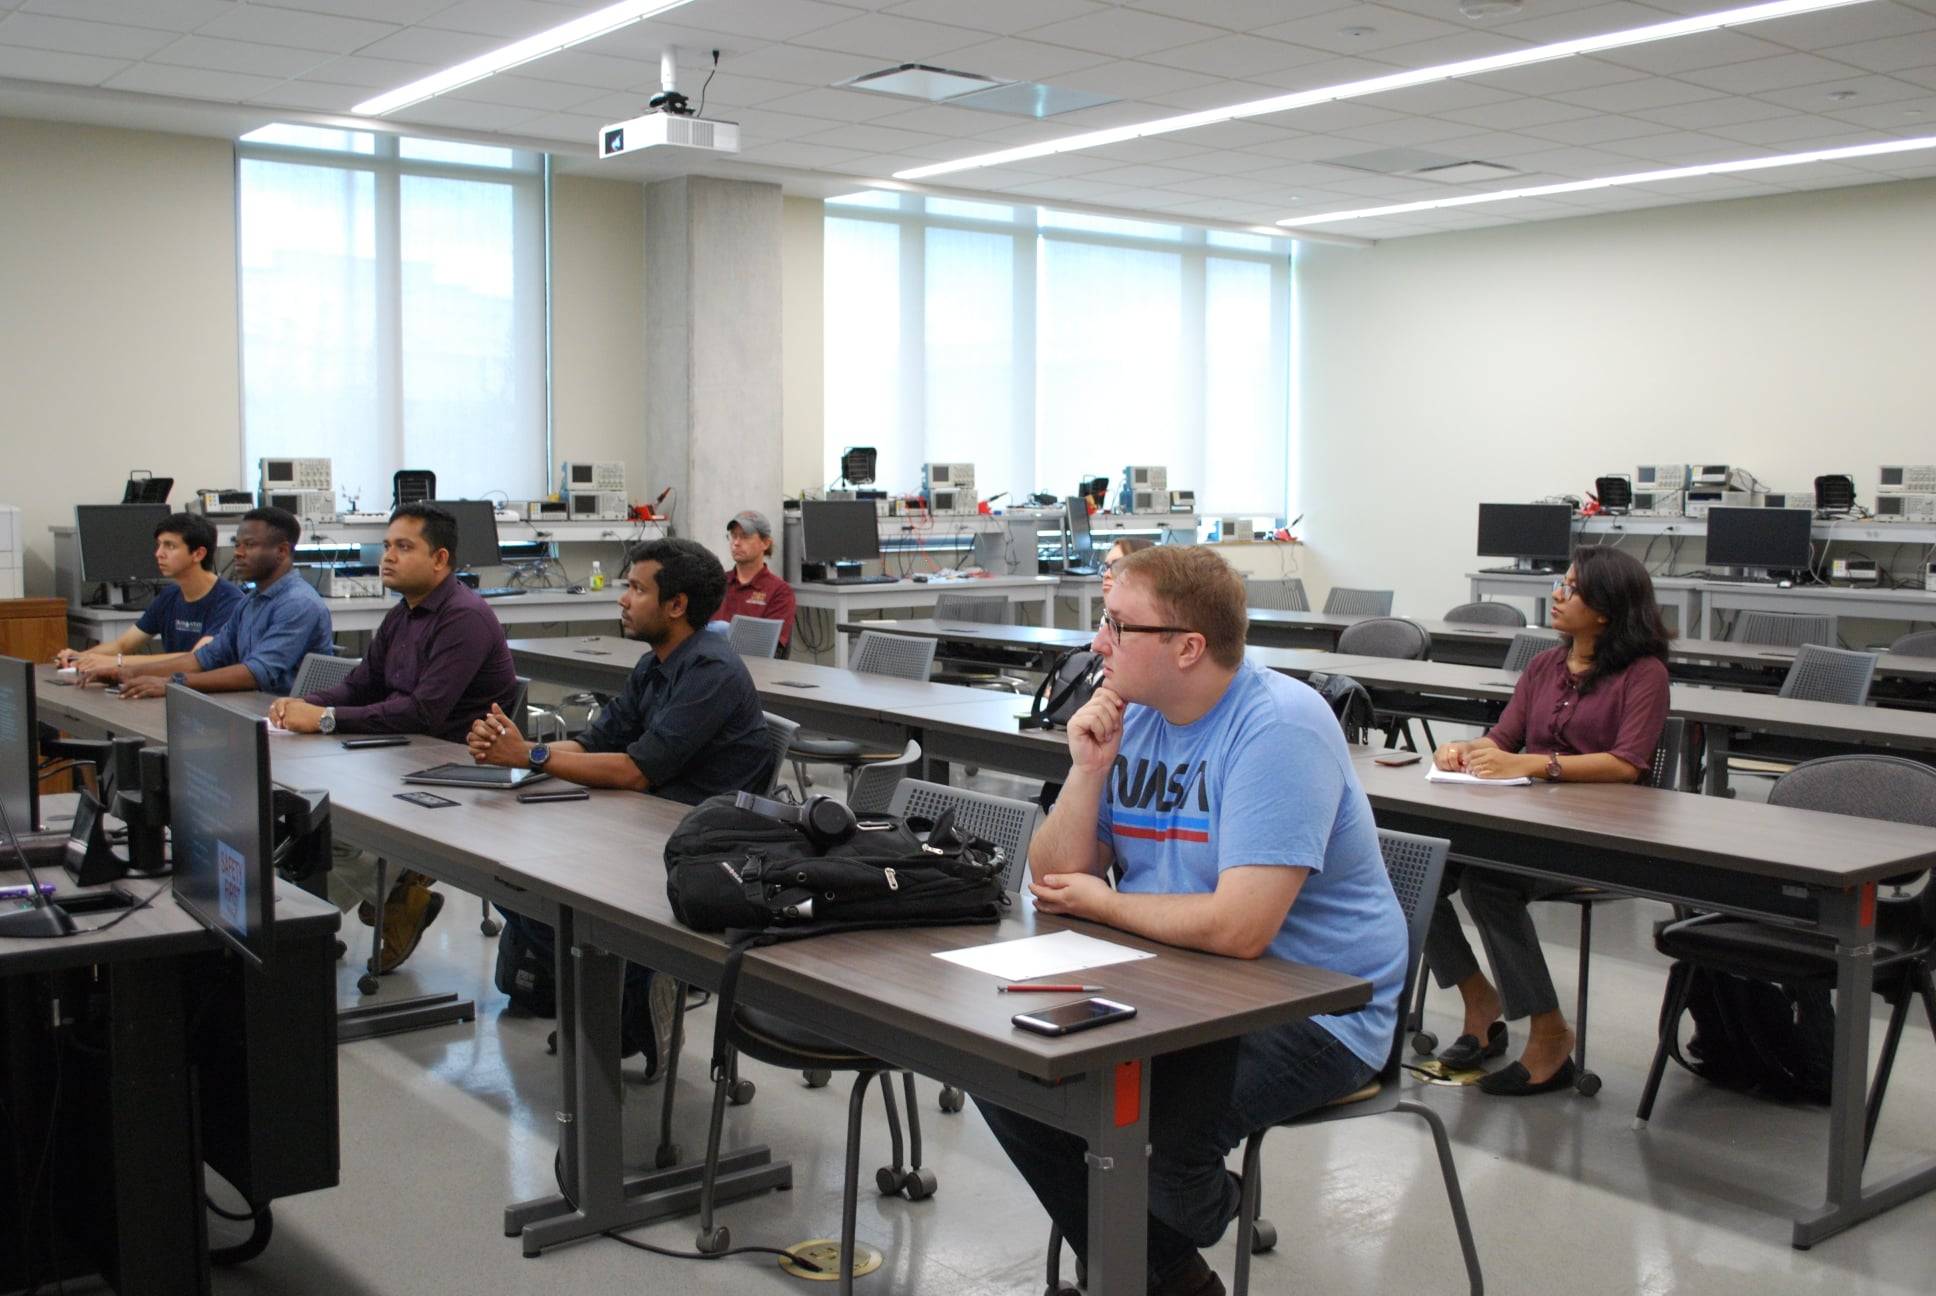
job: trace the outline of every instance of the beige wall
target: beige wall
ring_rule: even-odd
[[[176,499],[201,486],[229,486],[239,479],[240,435],[233,149],[227,141],[0,118],[0,388],[6,407],[0,430],[0,500],[22,507],[28,593],[53,592],[51,524],[72,522],[74,503],[117,500],[130,469],[144,468],[177,478]]]
[[[1466,596],[1478,504],[1592,490],[1594,476],[1649,462],[1719,461],[1744,465],[1776,489],[1810,490],[1815,474],[1849,472],[1867,502],[1881,462],[1936,460],[1936,182],[1915,181],[1403,239],[1360,250],[1311,246],[1300,253],[1302,484],[1291,511],[1305,511],[1303,565],[1315,604],[1331,584],[1396,588],[1399,612],[1434,617]]]

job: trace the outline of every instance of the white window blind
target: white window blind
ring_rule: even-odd
[[[549,489],[545,333],[545,180],[541,156],[506,149],[278,124],[253,133],[238,144],[240,280],[244,419],[244,482],[252,486],[259,457],[328,456],[339,496],[375,511],[389,507],[392,474],[400,468],[430,469],[445,498],[537,497]]]
[[[869,192],[826,206],[826,480],[838,479],[840,452],[850,445],[874,445],[879,451],[879,483],[890,490],[916,490],[923,462],[973,462],[980,494],[1072,493],[1081,478],[1120,475],[1127,463],[1167,465],[1171,489],[1194,489],[1202,512],[1284,513],[1291,494],[1291,242],[1287,240],[1025,207]]]

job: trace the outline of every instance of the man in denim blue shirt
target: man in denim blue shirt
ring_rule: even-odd
[[[254,592],[211,642],[193,652],[193,662],[165,662],[155,667],[129,661],[119,672],[123,698],[161,696],[171,680],[203,692],[262,691],[280,695],[289,693],[298,665],[307,653],[333,654],[331,619],[327,607],[309,583],[292,574],[293,548],[302,534],[299,520],[284,510],[267,506],[245,513],[237,530],[234,563],[240,579],[255,582]]]
[[[1174,945],[1240,958],[1271,956],[1345,972],[1373,983],[1372,1003],[1355,1014],[1316,1017],[1155,1059],[1152,1071],[1148,1292],[1155,1296],[1221,1296],[1225,1288],[1198,1251],[1219,1239],[1237,1209],[1237,1187],[1223,1165],[1226,1153],[1251,1133],[1351,1093],[1375,1076],[1391,1047],[1407,949],[1405,924],[1383,864],[1371,812],[1333,713],[1308,686],[1244,660],[1245,594],[1242,581],[1212,549],[1175,546],[1134,552],[1118,566],[1094,647],[1105,659],[1105,682],[1068,725],[1072,770],[1052,813],[1030,843],[1031,890],[1039,911],[1096,921]],[[1088,1241],[1088,1175],[1081,1138],[986,1102],[980,1104],[992,1131],[1080,1256]],[[1106,881],[1112,864],[1122,871],[1115,890]]]

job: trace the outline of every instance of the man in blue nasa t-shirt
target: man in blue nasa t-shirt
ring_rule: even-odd
[[[1069,725],[1072,769],[1054,809],[1029,846],[1032,889],[1039,910],[1098,921],[1166,943],[1245,959],[1267,955],[1350,973],[1373,983],[1373,1001],[1356,1014],[1318,1017],[1156,1059],[1151,1073],[1149,1291],[1154,1296],[1222,1296],[1224,1286],[1199,1253],[1223,1234],[1239,1200],[1223,1157],[1250,1133],[1351,1093],[1376,1076],[1392,1044],[1407,949],[1406,925],[1384,868],[1372,816],[1335,718],[1308,686],[1244,660],[1245,593],[1242,581],[1214,551],[1199,547],[1161,547],[1134,553],[1119,566],[1094,647],[1106,660],[1105,682]],[[984,1102],[989,1126],[1080,1256],[1087,1253],[1088,1186],[1082,1139]],[[1105,880],[1112,862],[1122,870],[1116,890]]]

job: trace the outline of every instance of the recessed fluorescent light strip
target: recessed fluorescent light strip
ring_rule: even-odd
[[[1289,227],[1389,216],[1422,211],[1650,183],[1936,148],[1936,135],[1828,149],[1795,154],[1739,160],[1444,198],[1283,219],[1276,224]]]
[[[1663,40],[1789,16],[1871,2],[1867,0],[1778,0],[1765,3],[1452,63],[1406,71],[1115,128],[894,172],[895,179],[913,180],[1096,147],[1321,104]]]
[[[692,0],[621,0],[621,1],[471,59],[353,106],[352,113],[378,117],[414,104],[682,6]]]

